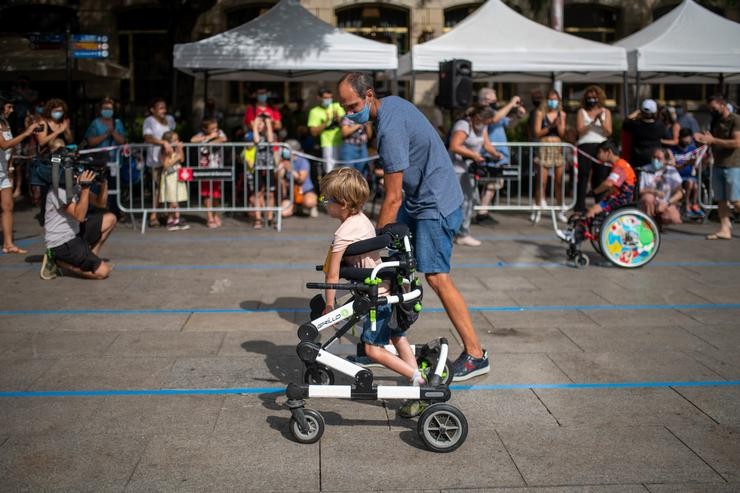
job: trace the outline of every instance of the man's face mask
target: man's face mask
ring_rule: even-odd
[[[333,102],[333,98],[323,98],[321,103],[324,108],[327,108],[332,105]]]
[[[109,108],[103,108],[100,113],[103,118],[109,119],[113,117],[114,111],[113,109]]]
[[[656,171],[662,169],[663,167],[663,161],[659,158],[653,158],[652,161],[652,165],[653,167]]]
[[[369,117],[370,115],[369,111],[370,107],[366,99],[363,107],[361,110],[351,114],[346,114],[345,116],[352,121],[357,124],[363,124],[369,121]]]

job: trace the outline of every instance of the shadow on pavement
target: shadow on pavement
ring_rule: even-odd
[[[293,323],[297,321],[296,328],[304,321],[308,321],[309,317],[309,305],[310,299],[298,297],[279,297],[269,304],[261,300],[245,300],[240,303],[240,308],[247,310],[253,310],[255,306],[262,310],[275,310],[281,319]],[[305,306],[305,314],[300,312]]]

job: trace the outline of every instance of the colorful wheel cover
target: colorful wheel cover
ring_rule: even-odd
[[[601,235],[605,256],[617,265],[625,267],[638,267],[650,261],[657,251],[659,241],[655,227],[651,221],[646,220],[641,214],[631,213],[618,213],[605,224]]]

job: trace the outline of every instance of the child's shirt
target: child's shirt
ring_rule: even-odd
[[[610,195],[615,196],[627,196],[631,197],[634,191],[636,180],[636,176],[630,164],[626,160],[619,158],[612,166],[608,179],[614,183],[614,192]]]
[[[693,153],[698,147],[693,143],[686,147],[673,146],[672,150],[680,176],[684,179],[688,179],[695,175],[693,164],[686,164],[694,159],[695,157]]]
[[[330,249],[331,254],[342,256],[349,245],[359,241],[376,237],[375,228],[370,220],[362,212],[349,216],[339,227],[336,231]],[[343,261],[343,265],[360,268],[373,268],[381,262],[380,252],[376,250],[359,255],[344,257]],[[386,296],[389,291],[389,283],[385,280],[379,287],[379,296]],[[325,270],[328,269],[328,261],[325,265]]]

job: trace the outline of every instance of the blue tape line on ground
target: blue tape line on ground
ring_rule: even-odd
[[[246,313],[307,313],[309,308],[271,308],[257,309],[225,308],[221,309],[195,308],[182,308],[180,309],[56,309],[0,310],[0,316],[53,315],[165,315],[188,314],[223,314]],[[538,312],[561,311],[624,311],[643,310],[740,309],[740,303],[708,304],[640,305],[555,305],[533,306],[493,306],[469,307],[469,311],[474,312]],[[438,313],[445,311],[440,307],[425,308],[423,312]]]
[[[97,397],[120,396],[157,396],[180,395],[252,395],[257,394],[280,393],[285,391],[285,387],[246,387],[244,388],[205,389],[153,389],[131,390],[90,390],[68,391],[6,391],[0,392],[0,398],[57,397]],[[480,385],[453,385],[449,388],[454,391],[476,391],[550,389],[570,390],[583,389],[620,389],[686,387],[719,387],[740,386],[740,381],[664,381],[662,382],[624,382],[602,383],[573,383],[551,384],[502,384]]]

